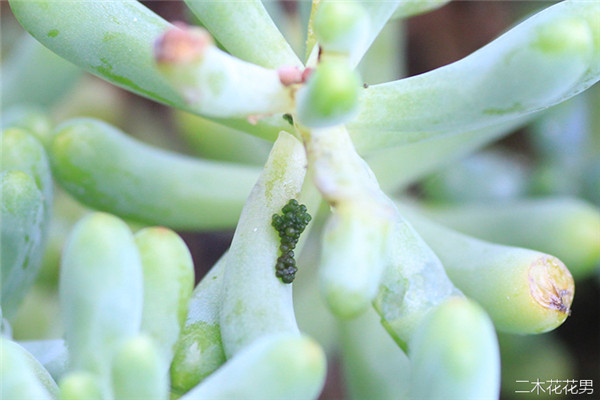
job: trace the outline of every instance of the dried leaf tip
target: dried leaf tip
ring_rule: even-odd
[[[158,63],[188,63],[202,59],[207,47],[211,46],[213,43],[212,37],[205,29],[197,27],[192,27],[180,22],[176,22],[173,27],[164,32],[154,43],[154,54],[155,58]]]
[[[574,294],[574,282],[571,274],[564,264],[558,259],[554,257],[545,255],[537,259],[529,268],[529,283],[530,293],[537,303],[546,308],[553,309],[565,314],[570,315],[570,309]]]

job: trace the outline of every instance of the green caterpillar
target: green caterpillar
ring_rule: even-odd
[[[277,260],[276,267],[276,276],[281,279],[283,283],[293,283],[297,269],[293,250],[297,243],[301,234],[311,219],[310,213],[308,214],[306,206],[298,203],[295,199],[291,199],[282,209],[283,215],[274,214],[272,218],[272,226],[279,232],[281,254]]]

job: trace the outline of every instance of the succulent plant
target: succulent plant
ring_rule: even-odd
[[[362,83],[359,69],[385,70],[399,50],[393,37],[387,54],[360,62],[388,23],[442,6],[444,1],[299,1],[307,21],[303,62],[266,11],[274,3],[185,0],[197,24],[169,23],[136,0],[10,0],[11,11],[27,33],[3,63],[2,171],[1,379],[3,399],[317,399],[322,391],[331,354],[341,351],[349,396],[358,399],[495,399],[500,393],[500,352],[497,333],[536,334],[554,330],[571,314],[575,280],[592,276],[600,261],[600,210],[586,201],[565,198],[519,199],[533,192],[566,193],[553,187],[557,167],[570,172],[575,193],[597,202],[598,147],[573,144],[547,132],[555,125],[574,130],[582,109],[599,101],[581,93],[600,80],[600,2],[566,0],[533,14],[484,47],[458,61],[423,74],[379,84]],[[53,108],[80,78],[83,69],[119,87],[171,108],[177,124],[209,159],[146,143],[150,136],[133,138],[123,132],[123,120],[133,120],[141,130],[159,130],[156,116],[121,115],[116,99],[102,108],[95,89],[61,112]],[[189,248],[176,231],[207,231],[236,228],[229,249],[194,288],[194,265]],[[463,162],[459,159],[533,121],[534,147],[545,161],[536,171],[503,155],[480,153]],[[39,305],[55,303],[61,308],[60,337],[23,341],[16,332],[28,306],[29,293],[39,293]],[[406,187],[439,170],[423,184],[424,198],[412,197]],[[80,117],[89,98],[98,118]],[[596,123],[585,119],[581,132]]]

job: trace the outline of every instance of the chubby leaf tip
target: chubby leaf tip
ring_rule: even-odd
[[[178,21],[169,29],[162,34],[154,43],[154,54],[155,58],[158,63],[189,63],[201,59],[203,56],[207,47],[213,44],[212,37],[204,28],[192,27]]]
[[[548,256],[544,256],[537,259],[529,268],[529,283],[530,293],[537,303],[546,308],[553,309],[568,316],[574,295],[574,282],[570,272],[560,260],[554,257]]]

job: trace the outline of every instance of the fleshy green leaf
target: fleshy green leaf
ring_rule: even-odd
[[[169,29],[157,39],[154,45],[154,56],[161,72],[185,100],[188,108],[199,114],[211,117],[222,117],[256,118],[259,116],[293,112],[293,95],[291,87],[284,86],[277,70],[264,68],[233,57],[218,48],[204,28],[178,26]]]
[[[588,88],[600,79],[600,34],[597,22],[600,17],[600,6],[595,2],[564,1],[541,12],[512,29],[491,43],[460,61],[421,75],[367,88],[363,93],[359,115],[348,127],[358,151],[364,152],[388,146],[429,139],[434,136],[486,127],[518,118],[561,102]]]
[[[43,197],[44,205],[44,230],[48,227],[53,201],[53,183],[48,158],[46,151],[40,142],[26,130],[19,128],[10,128],[5,130],[1,133],[2,147],[2,171],[19,170],[25,172],[31,176],[34,180]]]
[[[60,393],[59,400],[78,400],[82,399],[91,400],[103,400],[101,385],[97,375],[95,375],[87,371],[75,371],[67,374],[60,382]]]
[[[48,373],[31,354],[16,343],[0,335],[0,383],[0,398],[8,400],[27,399],[46,400],[55,399],[58,393],[57,386]]]
[[[272,333],[283,332],[293,334],[299,334],[293,310],[291,286],[283,283],[275,276],[275,266],[279,251],[279,242],[276,231],[271,225],[273,214],[278,213],[289,200],[295,198],[300,191],[305,175],[306,158],[303,146],[297,139],[283,131],[271,152],[262,174],[250,194],[243,210],[227,256],[223,282],[222,306],[220,315],[221,331],[226,354],[230,357],[263,336]]]
[[[201,0],[185,0],[185,2],[208,30],[231,54],[244,60],[265,67],[275,69],[282,66],[302,66],[301,62],[286,41],[277,28],[260,0],[246,0],[242,3],[227,1]]]
[[[342,347],[342,354],[343,370],[349,398],[355,400],[367,399],[374,400],[409,400],[408,393],[410,378],[410,367],[408,358],[387,333],[380,323],[380,318],[372,308],[355,320],[342,322],[340,329],[340,339]]]
[[[14,105],[23,104],[49,107],[53,105],[75,84],[82,74],[80,69],[50,51],[26,33],[15,45],[14,54],[10,54],[2,66],[2,107],[6,108]]]
[[[221,291],[226,255],[224,255],[211,269],[194,290],[190,301],[187,319],[174,348],[174,356],[170,371],[172,391],[179,395],[184,394],[211,374],[224,363],[226,359],[221,338],[219,315],[221,300]]]
[[[162,33],[173,26],[135,0],[104,1],[88,0],[10,0],[11,9],[22,26],[44,45],[57,54],[87,71],[99,76],[116,85],[148,98],[182,109],[194,112],[182,97],[167,81],[157,68],[153,55],[154,42]],[[279,127],[286,127],[280,117],[267,123],[264,119],[255,126],[243,119],[220,119],[217,121],[275,141]]]
[[[57,54],[86,70],[106,78],[115,84],[140,94],[166,103],[184,105],[183,101],[166,82],[156,68],[152,54],[152,42],[171,25],[135,0],[127,0],[102,2],[91,0],[68,1],[64,0],[38,0],[32,1],[14,0],[10,2],[12,10],[19,22],[38,40]]]
[[[398,6],[392,16],[392,18],[404,18],[423,13],[440,7],[449,2],[451,0],[401,0]]]
[[[246,398],[251,399],[310,400],[317,398],[323,385],[326,371],[326,362],[324,353],[317,343],[307,337],[281,333],[268,335],[258,340],[237,354],[212,375],[181,398],[183,400],[198,400],[202,399],[225,400]]]
[[[461,232],[478,238],[511,246],[519,246],[553,254],[565,263],[576,279],[585,277],[592,273],[600,261],[600,211],[589,203],[573,198],[547,198],[543,199],[526,199],[491,204],[481,203],[462,205],[449,205],[425,210],[426,215],[444,225]]]
[[[178,338],[188,312],[188,303],[194,286],[194,268],[192,258],[186,245],[176,233],[168,229],[160,227],[144,228],[135,234],[135,240],[141,256],[144,282],[144,303],[141,330],[149,335],[154,341],[164,370],[168,369],[173,355],[173,348]]]
[[[50,374],[54,380],[58,382],[67,368],[68,356],[68,351],[65,344],[65,341],[61,339],[55,339],[51,340],[40,340],[19,342],[19,344],[34,356]]]
[[[0,187],[2,198],[1,211],[2,228],[1,245],[1,305],[4,317],[13,317],[19,305],[36,278],[39,269],[42,252],[42,243],[44,212],[43,207],[43,196],[36,186],[34,179],[24,172],[16,170],[11,170],[0,173]]]
[[[430,313],[415,334],[414,338],[411,342],[409,355],[411,363],[410,398],[438,400],[446,399],[489,400],[498,399],[500,388],[500,358],[497,340],[493,325],[483,310],[475,303],[464,298],[454,298],[445,302]]]
[[[256,168],[196,159],[150,147],[132,139],[113,127],[100,121],[89,119],[76,119],[59,126],[50,151],[55,178],[66,190],[84,204],[122,216],[157,225],[163,225],[177,229],[205,229],[230,227],[236,222],[245,200],[260,171]]]
[[[433,223],[407,208],[401,208],[402,212],[437,254],[453,283],[468,296],[479,302],[489,314],[498,330],[511,333],[526,334],[547,332],[562,324],[569,315],[574,293],[574,283],[571,274],[562,262],[555,257],[532,250],[506,246],[485,242],[453,231]]]
[[[115,400],[130,400],[135,398],[153,400],[166,400],[168,396],[168,379],[164,371],[164,360],[158,347],[152,339],[144,335],[140,335],[124,342],[117,352],[112,367],[112,381]]]
[[[521,119],[514,121],[505,122],[494,126],[434,137],[429,140],[425,140],[407,145],[388,148],[371,154],[366,158],[383,189],[388,192],[392,192],[404,187],[418,179],[467,155],[479,149],[485,145],[499,138],[508,134],[524,123]]]
[[[134,241],[133,235],[125,223],[112,215],[101,213],[93,213],[85,217],[76,224],[65,246],[62,259],[59,294],[65,329],[66,342],[69,349],[69,367],[71,371],[85,370],[99,375],[105,389],[113,356],[123,341],[139,333],[142,316],[143,288],[142,267],[139,253]]]

